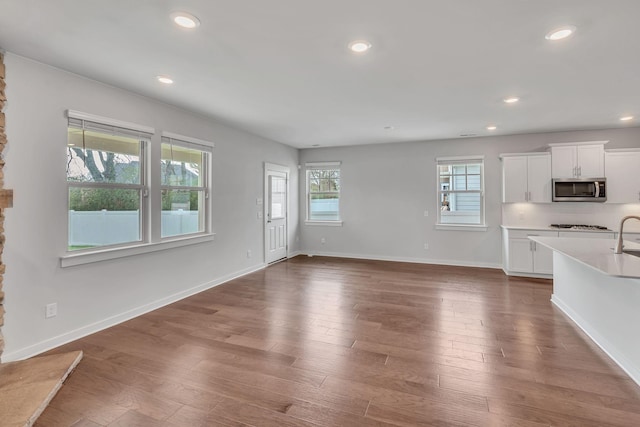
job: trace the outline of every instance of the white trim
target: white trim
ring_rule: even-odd
[[[146,126],[128,122],[110,118],[100,116],[68,109],[67,112],[67,118],[72,118],[89,121],[111,126],[114,126],[127,129],[146,133],[151,134],[155,134],[155,129],[151,127]]]
[[[489,226],[485,225],[467,224],[435,224],[434,227],[437,230],[465,231],[483,232],[488,230]]]
[[[330,226],[339,227],[343,226],[343,221],[339,220],[331,221],[322,221],[306,220],[304,225],[315,226]]]
[[[294,252],[289,253],[287,258],[290,259],[304,254],[300,251],[296,251]]]
[[[502,159],[506,157],[513,157],[532,156],[539,156],[543,155],[546,156],[550,156],[551,154],[550,152],[546,151],[542,152],[535,152],[515,153],[503,153],[499,154],[499,158]]]
[[[633,381],[640,385],[640,370],[635,368],[634,363],[626,358],[623,354],[616,351],[614,346],[603,336],[593,329],[589,323],[574,311],[565,303],[559,298],[553,294],[551,298],[551,302],[566,315],[603,351],[624,371],[630,376]]]
[[[202,145],[207,147],[214,148],[215,144],[212,142],[192,137],[177,134],[169,132],[163,131],[161,133],[161,137],[169,138],[175,140],[182,141],[199,145]]]
[[[9,352],[4,352],[1,359],[2,363],[25,359],[31,357],[73,341],[116,325],[149,312],[181,300],[188,297],[235,279],[266,268],[266,264],[261,264],[224,276],[220,278],[171,295],[116,315],[45,340],[29,346]]]
[[[471,155],[469,156],[452,156],[440,157],[436,157],[435,160],[437,163],[444,162],[442,163],[450,162],[471,161],[469,162],[478,161],[484,161],[485,157],[484,155]]]
[[[623,153],[636,152],[640,151],[640,148],[620,148],[616,149],[609,149],[605,150],[605,153]]]
[[[333,167],[337,167],[341,166],[341,162],[340,161],[336,161],[334,162],[309,162],[305,163],[305,167],[308,168],[314,168]]]
[[[586,145],[593,145],[606,144],[610,141],[606,140],[608,141],[592,141],[578,142],[558,143],[549,143],[548,146],[551,147],[569,146]]]
[[[302,255],[306,255],[311,257],[316,256],[320,256],[342,258],[347,258],[379,261],[400,262],[419,264],[443,265],[465,267],[474,267],[496,269],[502,269],[502,264],[484,263],[464,262],[453,260],[441,260],[416,258],[394,257],[375,255],[354,254],[334,252],[303,252]]]
[[[273,170],[271,171],[281,172],[289,174],[290,172],[290,168],[286,166],[265,162],[264,165],[265,170]]]
[[[92,251],[77,253],[71,253],[60,257],[60,265],[63,268],[114,259],[138,255],[148,253],[207,242],[214,240],[215,233],[209,234],[175,238],[169,238],[160,242],[138,244],[133,246],[118,247]]]
[[[535,278],[546,279],[553,279],[553,275],[551,274],[533,273],[522,272],[518,272],[507,270],[503,267],[502,269],[506,276],[523,277]]]

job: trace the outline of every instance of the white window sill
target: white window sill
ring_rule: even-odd
[[[473,231],[484,232],[488,230],[488,225],[464,224],[436,224],[435,227],[436,230],[444,230],[467,231]]]
[[[317,226],[330,226],[339,227],[343,226],[343,221],[320,221],[306,220],[304,225]]]
[[[125,257],[154,252],[197,244],[214,240],[215,233],[210,234],[176,238],[176,239],[153,243],[147,243],[130,246],[105,249],[97,249],[92,251],[77,253],[70,253],[60,257],[61,267],[63,268]]]

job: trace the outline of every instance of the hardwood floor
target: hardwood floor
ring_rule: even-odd
[[[84,350],[84,358],[38,421],[39,426],[416,426],[640,426],[640,389],[550,302],[551,281],[508,277],[498,270],[298,256],[51,351]]]

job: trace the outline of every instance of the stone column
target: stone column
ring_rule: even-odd
[[[5,120],[4,109],[6,101],[5,89],[6,85],[5,80],[5,74],[4,55],[0,51],[0,356],[4,348],[4,340],[1,330],[4,323],[4,315],[5,311],[3,285],[3,278],[5,271],[5,265],[2,261],[2,254],[4,247],[5,238],[4,233],[4,212],[5,208],[12,207],[13,195],[12,190],[4,189],[4,174],[3,170],[5,163],[2,153],[7,142],[5,130]]]

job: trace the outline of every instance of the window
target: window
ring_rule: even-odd
[[[67,157],[66,171],[68,187],[68,251],[144,241],[142,225],[145,217],[145,204],[143,200],[145,185],[145,150],[152,134],[148,130],[137,126],[124,124],[120,126],[96,122],[74,115],[70,112],[68,124]]]
[[[340,195],[340,162],[327,162],[323,163],[306,163],[307,192],[307,222],[327,223],[340,224],[340,211],[339,207]]]
[[[68,232],[67,253],[61,257],[61,266],[65,267],[150,252],[213,240],[209,192],[211,179],[211,163],[213,143],[165,132],[158,136],[153,128],[69,110],[66,169],[68,193]]]
[[[483,156],[474,156],[476,157],[437,158],[438,203],[439,207],[438,220],[438,225],[449,225],[484,226],[484,215]]]
[[[209,197],[208,186],[208,167],[211,148],[163,135],[162,140],[161,167],[161,183],[162,201],[161,224],[161,237],[168,237],[198,233],[206,231],[208,212],[206,201]]]

